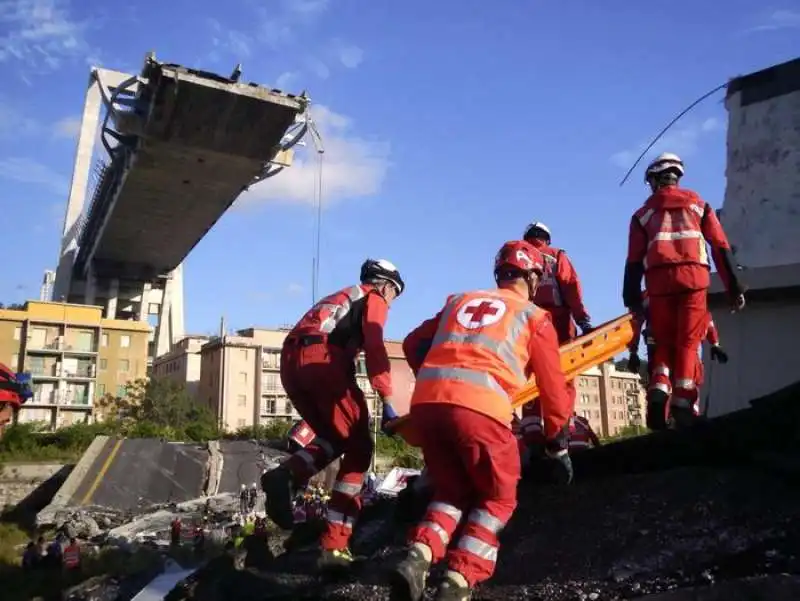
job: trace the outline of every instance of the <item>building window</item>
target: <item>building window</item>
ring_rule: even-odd
[[[285,411],[286,413],[291,415],[292,414],[294,410],[293,405],[291,401],[287,400],[285,406]]]
[[[106,358],[101,358],[99,361],[99,369],[102,371],[107,369],[108,361]]]
[[[120,338],[120,347],[123,348],[129,348],[131,343],[131,339],[130,335],[121,335]]]
[[[240,428],[246,427],[246,419],[238,419],[237,424]]]
[[[241,356],[243,360],[248,360],[249,358],[249,354],[248,349],[241,349]]]
[[[121,359],[119,362],[119,371],[122,372],[128,372],[130,368],[130,361],[127,359]]]
[[[246,407],[247,403],[247,399],[246,395],[238,395],[237,398],[237,403],[239,407]]]
[[[157,315],[159,312],[159,305],[156,303],[149,303],[148,306],[148,314],[151,315]]]
[[[98,384],[97,389],[98,395],[101,396],[105,395],[106,389],[106,385],[104,384]]]
[[[277,374],[267,374],[263,380],[264,389],[268,391],[273,391],[277,390],[278,386],[278,378]]]
[[[18,326],[14,328],[13,339],[18,342],[21,338],[21,333],[22,327]]]
[[[239,382],[245,385],[248,381],[248,376],[247,372],[239,372]]]
[[[356,360],[356,375],[364,375],[368,372],[366,370],[365,357],[360,355]]]
[[[126,393],[126,385],[118,385],[117,388],[117,396],[120,397],[125,397]]]
[[[109,342],[109,338],[107,333],[103,333],[101,336],[101,346],[103,347],[107,347]]]

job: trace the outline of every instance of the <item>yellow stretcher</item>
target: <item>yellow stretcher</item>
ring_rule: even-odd
[[[588,334],[572,341],[560,347],[561,365],[568,382],[583,372],[608,360],[626,349],[633,338],[633,315],[628,313],[598,327]],[[414,433],[413,422],[410,415],[400,417],[391,424],[391,429],[400,436],[409,444],[415,446],[419,445]],[[512,408],[517,408],[535,399],[538,395],[538,387],[534,377],[524,387],[517,392],[512,401]]]

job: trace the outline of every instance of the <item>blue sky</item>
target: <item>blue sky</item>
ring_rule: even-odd
[[[4,273],[0,285],[0,302],[16,302],[37,297],[43,269],[54,268],[75,147],[75,136],[90,64],[137,73],[148,49],[161,59],[227,74],[242,61],[245,80],[312,95],[326,150],[320,289],[329,292],[354,282],[364,257],[386,257],[398,265],[409,285],[391,311],[388,335],[398,338],[439,308],[447,293],[491,285],[491,262],[500,243],[517,237],[530,220],[543,220],[554,232],[554,245],[567,249],[582,277],[587,305],[597,324],[622,312],[620,288],[629,216],[647,196],[639,168],[622,189],[617,184],[643,146],[684,106],[729,78],[797,57],[800,15],[796,0],[646,3],[617,0],[528,1],[422,0],[326,0],[130,1],[119,11],[98,0],[3,0],[0,7],[0,202],[6,217]],[[313,235],[314,160],[302,157],[292,170],[253,189],[218,224],[187,260],[185,276],[187,331],[201,333],[213,331],[224,314],[232,328],[293,323],[309,305]],[[654,150],[678,151],[687,163],[686,183],[717,207],[724,196],[725,116],[721,92],[685,117]]]

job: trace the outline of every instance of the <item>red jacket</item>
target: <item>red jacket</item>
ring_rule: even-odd
[[[565,251],[545,245],[544,241],[534,239],[531,243],[543,254],[547,268],[537,290],[534,300],[535,304],[550,311],[568,311],[577,324],[590,322],[590,316],[583,302],[582,287],[576,271]]]
[[[674,186],[668,186],[657,190],[631,218],[624,290],[625,305],[630,308],[641,303],[641,278],[644,274],[647,291],[653,295],[665,295],[708,288],[710,281],[710,268],[706,244],[711,244],[711,255],[727,290],[732,296],[741,293],[728,240],[714,210],[694,192]]]
[[[378,292],[368,285],[357,285],[343,289],[320,300],[306,313],[287,336],[287,341],[294,337],[313,336],[324,336],[327,344],[342,348],[346,354],[347,360],[352,365],[360,352],[364,351],[367,374],[372,387],[381,397],[392,397],[391,367],[384,341],[384,329],[388,314],[389,305]]]

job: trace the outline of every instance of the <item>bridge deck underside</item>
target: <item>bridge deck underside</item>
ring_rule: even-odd
[[[96,276],[103,277],[150,278],[170,271],[179,265],[192,249],[277,153],[281,139],[305,105],[299,99],[249,84],[227,83],[186,70],[161,65],[153,68],[134,109],[115,116],[118,132],[130,137],[104,174],[88,216],[81,240],[76,270],[86,273],[90,262]]]
[[[109,270],[143,269],[163,273],[176,267],[229,207],[242,190],[261,170],[262,162],[232,156],[206,152],[157,142],[144,141],[134,157],[134,161],[121,183],[121,187],[94,254],[98,272]]]

